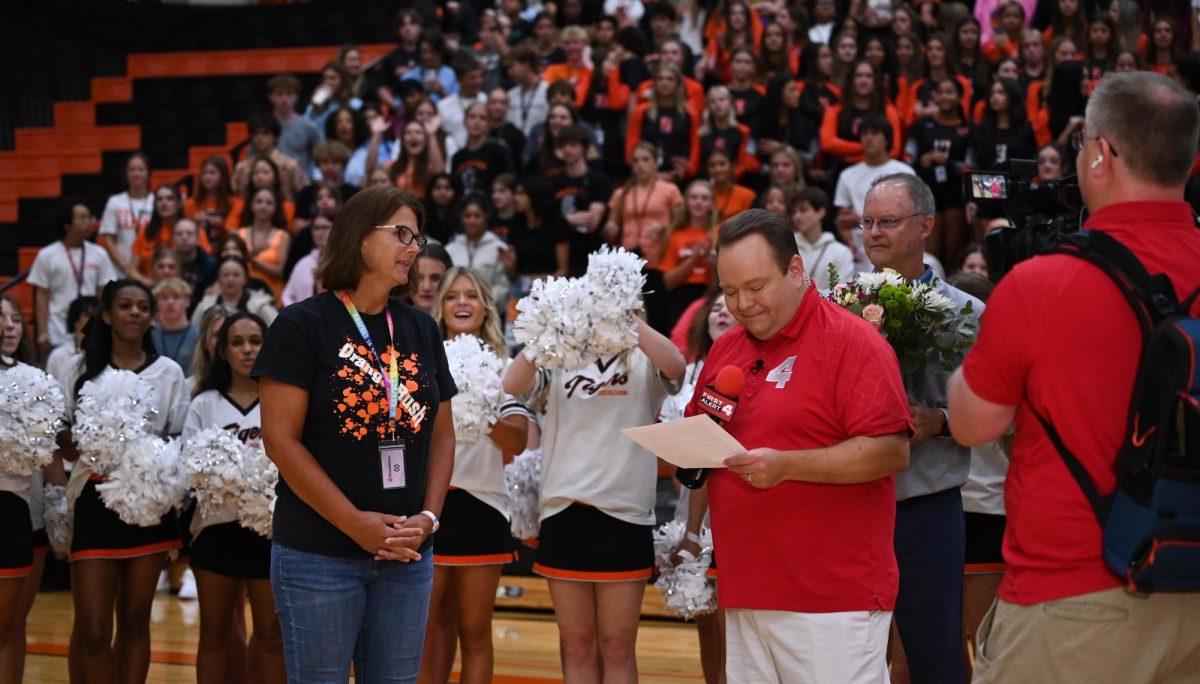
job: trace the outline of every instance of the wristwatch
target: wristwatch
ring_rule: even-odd
[[[424,515],[429,517],[432,521],[432,528],[430,533],[436,533],[440,527],[440,520],[432,511],[428,510],[423,510],[417,515]]]
[[[952,437],[949,424],[950,414],[948,408],[940,408],[938,409],[944,416],[944,423],[937,436],[940,437]]]

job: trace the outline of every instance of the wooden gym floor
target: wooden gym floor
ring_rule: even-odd
[[[504,577],[501,584],[511,597],[498,599],[493,628],[496,661],[494,681],[500,684],[545,684],[562,681],[558,650],[558,632],[549,609],[548,591],[542,578]],[[652,617],[663,614],[659,591],[648,586],[638,638],[637,656],[642,683],[667,684],[702,681],[695,628],[690,624]],[[195,661],[199,618],[197,601],[182,601],[166,594],[155,598],[152,616],[152,661],[147,682],[154,684],[195,683]],[[67,682],[67,650],[72,620],[71,596],[66,592],[43,592],[38,595],[27,624],[28,652],[25,681],[49,684]]]

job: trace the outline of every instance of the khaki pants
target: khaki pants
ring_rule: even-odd
[[[1135,597],[1118,588],[1023,607],[997,599],[984,617],[978,635],[979,646],[973,676],[974,684],[1020,683],[1089,684],[1115,683],[1128,684],[1179,684],[1200,682],[1200,594],[1156,594],[1143,598]]]

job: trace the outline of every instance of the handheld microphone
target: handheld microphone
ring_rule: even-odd
[[[697,400],[701,410],[708,414],[711,419],[719,425],[731,421],[737,405],[737,399],[744,385],[744,375],[741,369],[732,365],[724,366],[718,373],[713,384],[703,387]],[[697,489],[703,485],[709,470],[701,468],[677,468],[676,477],[682,485],[690,489]]]

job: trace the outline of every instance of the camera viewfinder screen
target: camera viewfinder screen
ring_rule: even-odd
[[[971,175],[971,188],[973,199],[1007,199],[1007,179],[1004,175],[976,173]]]

